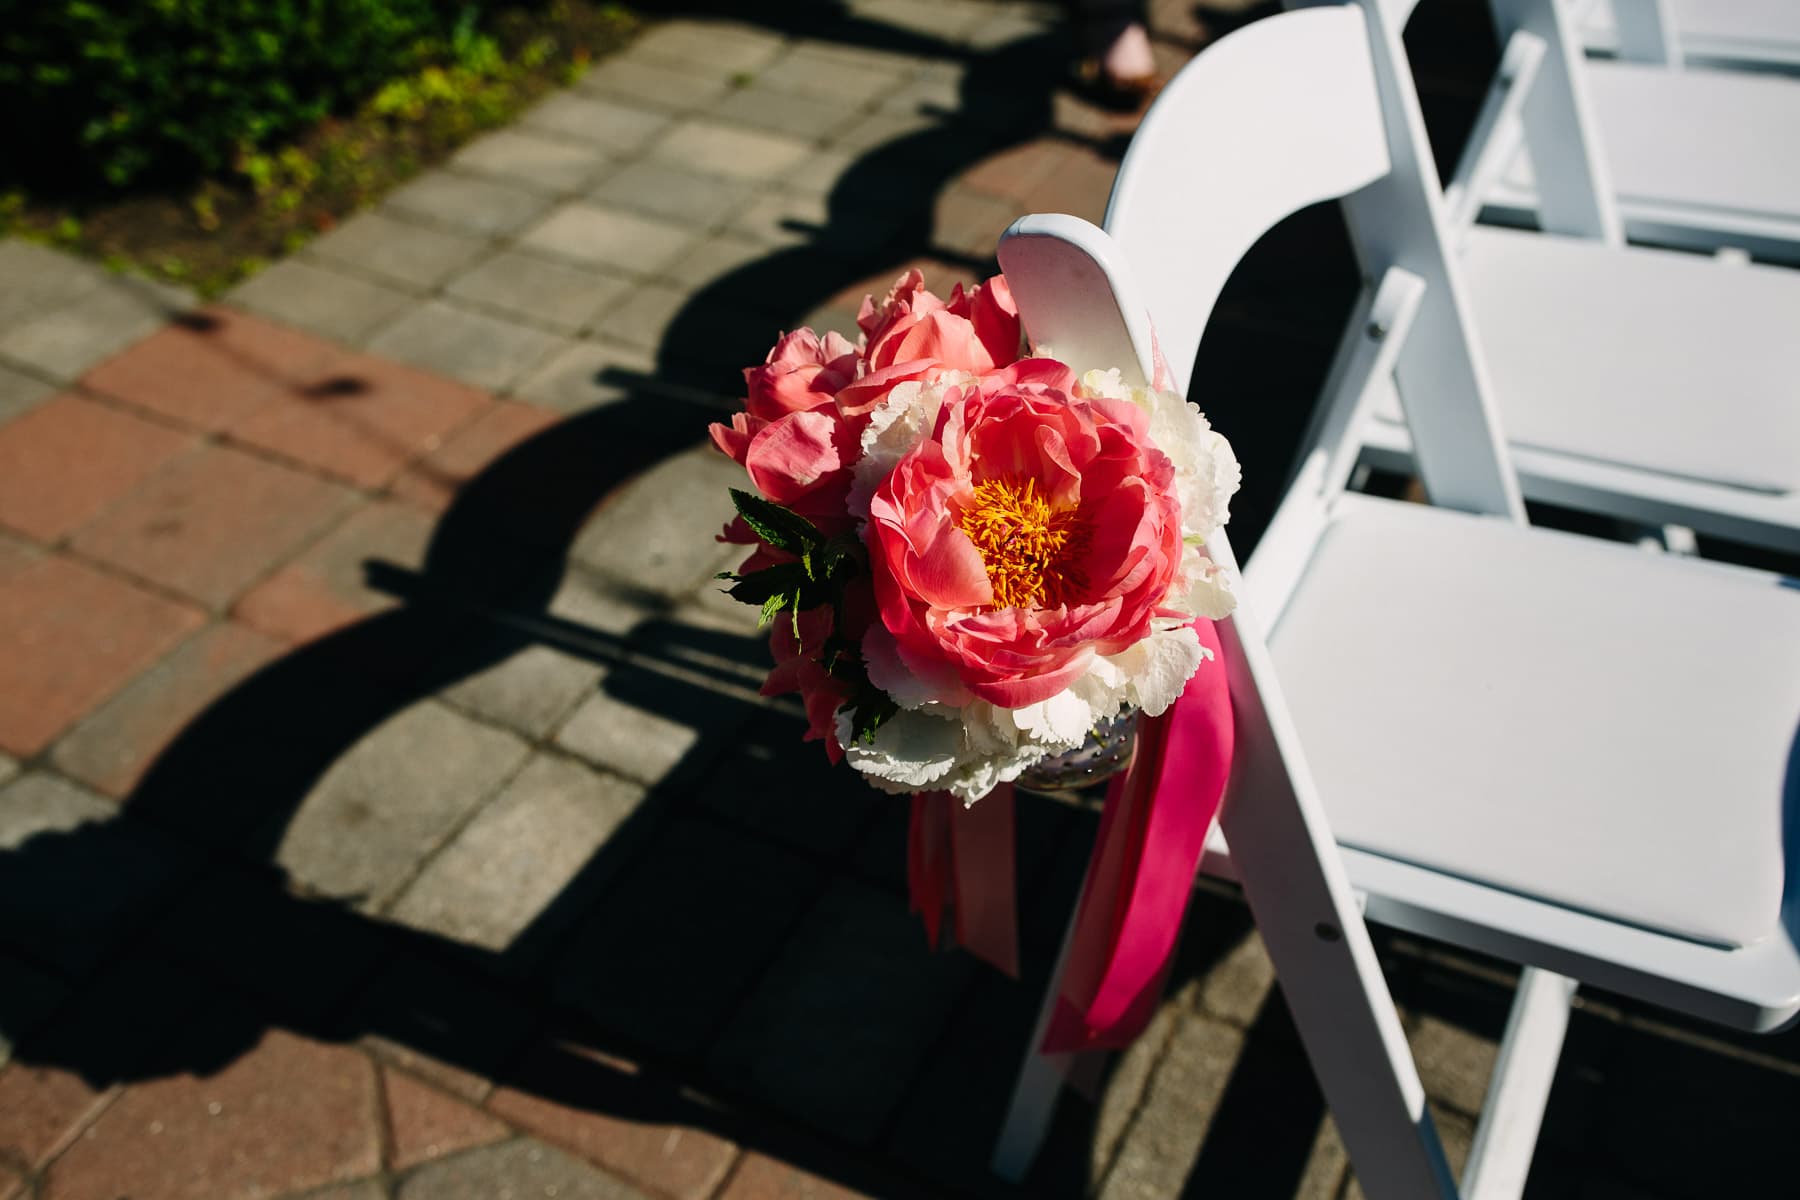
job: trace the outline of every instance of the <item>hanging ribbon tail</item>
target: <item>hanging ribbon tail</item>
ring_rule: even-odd
[[[947,792],[918,793],[912,796],[908,841],[908,889],[911,910],[921,916],[929,944],[933,949],[939,948],[944,911],[950,900],[950,866],[952,853],[948,813],[955,800]]]
[[[1014,978],[1018,976],[1018,950],[1013,788],[1004,784],[970,807],[947,792],[920,793],[913,797],[909,832],[908,877],[911,908],[922,917],[932,947],[942,946],[945,909],[950,909],[955,943]]]
[[[951,799],[950,826],[954,879],[953,891],[957,941],[970,952],[1011,977],[1019,976],[1014,819],[1015,802],[1012,784],[1002,784],[970,807]]]
[[[1192,678],[1175,704],[1161,716],[1140,721],[1136,757],[1127,775],[1113,780],[1077,915],[1053,1015],[1040,1051],[1051,1054],[1126,1047],[1152,1018],[1169,971],[1204,846],[1230,776],[1233,740],[1231,703],[1217,635],[1210,621],[1193,626],[1211,657]]]

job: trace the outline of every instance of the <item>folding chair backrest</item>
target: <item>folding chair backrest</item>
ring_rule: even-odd
[[[1200,330],[1231,269],[1258,235],[1290,212],[1311,202],[1341,196],[1366,278],[1372,283],[1396,266],[1422,279],[1425,296],[1395,375],[1423,478],[1434,503],[1523,520],[1523,507],[1488,394],[1487,373],[1471,334],[1455,265],[1446,252],[1443,201],[1396,25],[1381,15],[1384,0],[1365,0],[1299,26],[1254,23],[1208,50],[1208,70],[1176,76],[1148,114],[1122,163],[1105,219],[1157,312],[1159,339],[1179,383],[1191,372]],[[1205,221],[1191,217],[1201,196],[1205,198]],[[1400,13],[1406,0],[1385,0],[1386,7]]]
[[[1186,389],[1198,340],[1220,288],[1259,234],[1301,206],[1348,193],[1371,209],[1367,221],[1395,244],[1380,269],[1418,263],[1427,295],[1448,288],[1452,270],[1430,239],[1404,238],[1405,219],[1436,220],[1437,193],[1393,169],[1382,115],[1388,96],[1373,71],[1369,27],[1359,7],[1341,6],[1273,16],[1232,33],[1166,89],[1135,138],[1107,215],[1113,238],[1074,217],[1026,217],[1009,230],[998,251],[1030,338],[1079,370],[1110,365],[1149,376],[1153,369],[1149,312],[1178,383]],[[1455,1192],[1416,1073],[1249,602],[1220,627],[1238,729],[1232,793],[1221,818],[1241,881],[1363,1184],[1373,1195],[1450,1196]],[[1417,377],[1462,376],[1434,431],[1441,454],[1461,452],[1485,472],[1485,482],[1461,493],[1476,511],[1510,513],[1518,497],[1488,416],[1477,362],[1441,356]],[[1223,535],[1208,540],[1209,554],[1235,570]],[[1459,304],[1438,303],[1439,323],[1460,324]]]
[[[1583,70],[1585,56],[1565,5],[1555,0],[1489,0],[1497,29],[1503,42],[1522,33],[1543,40],[1544,58],[1520,111],[1526,152],[1531,162],[1538,199],[1538,221],[1544,232],[1594,239],[1620,246],[1625,239],[1610,174],[1598,145],[1596,120],[1587,93]]]

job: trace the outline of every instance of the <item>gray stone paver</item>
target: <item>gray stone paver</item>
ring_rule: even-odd
[[[395,1200],[495,1200],[499,1198],[553,1197],[557,1200],[649,1200],[644,1194],[604,1172],[539,1143],[521,1139],[453,1155],[421,1167],[403,1178],[393,1192]]]
[[[631,286],[624,279],[513,250],[504,250],[459,274],[444,289],[451,296],[569,333],[579,332]]]
[[[651,350],[660,346],[671,321],[691,300],[691,292],[686,289],[659,282],[645,284],[634,289],[596,324],[596,331],[610,339]]]
[[[744,125],[807,141],[823,140],[856,119],[857,112],[833,97],[801,94],[765,85],[757,85],[738,90],[725,96],[708,110],[708,116],[719,121]]]
[[[369,341],[369,350],[494,390],[503,391],[566,344],[554,334],[440,301],[432,301],[405,314]]]
[[[728,489],[742,483],[742,470],[707,444],[660,462],[617,491],[583,531],[571,548],[570,557],[602,576],[678,601],[741,553],[741,548],[716,543],[712,538],[734,514]]]
[[[122,936],[135,926],[191,863],[192,854],[145,823],[120,820],[119,809],[98,795],[54,775],[31,770],[0,788],[0,931],[0,946],[9,946],[64,972],[83,973],[103,961]],[[17,857],[7,862],[7,852],[19,852]]]
[[[700,228],[709,227],[740,207],[753,188],[749,185],[691,172],[677,165],[640,160],[612,173],[589,193],[591,199],[610,207],[629,209]]]
[[[0,334],[0,356],[59,380],[73,380],[90,366],[160,327],[169,319],[192,307],[193,298],[182,291],[134,277],[112,277],[38,317],[25,319]]]
[[[649,153],[658,160],[683,165],[702,172],[742,180],[766,181],[781,175],[797,165],[810,155],[811,149],[807,142],[794,138],[720,124],[716,121],[693,118],[676,125]]]
[[[686,112],[709,105],[732,88],[730,80],[715,75],[696,74],[685,64],[679,67],[650,59],[618,57],[594,65],[575,86],[583,93],[610,97],[673,112]]]
[[[377,212],[362,213],[307,246],[306,256],[327,259],[339,265],[359,269],[398,284],[422,289],[434,286],[482,254],[488,246],[485,239],[432,228]]]
[[[33,837],[43,834],[70,833],[88,823],[105,821],[117,815],[118,809],[98,794],[52,775],[30,774],[0,790],[0,849],[16,850]]]
[[[1232,1027],[1195,1015],[1180,1019],[1166,1053],[1152,1077],[1142,1108],[1123,1138],[1112,1166],[1096,1194],[1103,1200],[1155,1200],[1180,1194],[1226,1086],[1242,1045],[1243,1035]]]
[[[526,129],[509,127],[490,133],[463,147],[450,161],[465,171],[483,174],[520,187],[530,187],[556,196],[577,191],[607,172],[613,161],[603,149],[535,133]]]
[[[521,237],[521,244],[533,249],[581,263],[646,274],[665,266],[694,240],[694,232],[688,228],[582,202],[573,202],[561,206]]]
[[[556,744],[573,755],[645,783],[658,782],[675,770],[701,742],[702,730],[691,723],[691,715],[648,710],[604,694],[596,694],[583,703],[556,736]]]
[[[643,789],[616,777],[601,774],[566,759],[539,754],[435,857],[395,904],[390,915],[401,923],[438,933],[462,943],[501,952],[542,915],[643,800]]]
[[[608,379],[608,372],[618,371],[640,376],[652,375],[656,367],[655,355],[644,348],[603,341],[581,341],[568,346],[548,360],[514,391],[517,397],[568,413],[582,412],[626,399],[634,393],[631,386]]]
[[[0,424],[22,414],[50,396],[55,389],[36,378],[0,364]]]
[[[510,728],[533,740],[549,735],[596,686],[604,669],[597,663],[546,645],[531,645],[449,687],[442,696],[454,706]]]
[[[666,275],[678,284],[695,291],[721,280],[732,273],[765,257],[769,251],[767,245],[751,239],[728,233],[722,233],[711,237],[695,246],[667,268]]]
[[[817,97],[847,106],[868,103],[897,86],[909,71],[868,58],[858,62],[800,45],[757,75],[756,82],[759,87]]]
[[[346,343],[359,344],[374,330],[417,302],[407,291],[361,279],[332,267],[291,258],[267,268],[227,294],[226,301],[250,311]]]
[[[613,154],[627,154],[640,149],[660,134],[673,120],[667,113],[573,92],[563,92],[549,98],[528,111],[521,119],[527,128],[548,132],[591,145]]]
[[[104,270],[89,262],[22,239],[13,238],[0,241],[0,279],[6,280],[6,287],[0,290],[0,332],[26,320],[34,319],[71,301],[102,284],[107,277]]]
[[[627,51],[626,60],[661,60],[691,70],[722,74],[746,74],[755,72],[779,56],[784,46],[782,37],[745,25],[731,22],[670,22],[648,32]]]
[[[4,786],[19,770],[17,762],[8,756],[0,753],[0,786]]]
[[[429,173],[391,194],[384,205],[464,232],[487,237],[510,235],[537,218],[550,204],[550,199],[535,191],[505,184],[492,179],[440,170]]]
[[[428,701],[405,709],[372,730],[332,764],[284,827],[277,862],[313,891],[353,901],[366,911],[378,908],[405,886],[418,862],[524,763],[529,750],[517,737],[475,722],[436,703]]]

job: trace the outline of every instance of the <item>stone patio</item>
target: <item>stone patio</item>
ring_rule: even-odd
[[[756,695],[767,662],[751,610],[719,597],[710,577],[734,559],[713,541],[738,471],[702,442],[778,332],[805,322],[847,329],[859,299],[916,263],[938,289],[986,275],[999,231],[1029,210],[1100,215],[1130,125],[1057,90],[1067,46],[1059,9],[1008,0],[855,0],[845,5],[763,5],[770,15],[670,19],[508,128],[483,139],[213,305],[19,241],[0,242],[0,829],[0,1198],[649,1197],[690,1200],[871,1196],[1360,1197],[1244,907],[1227,888],[1202,888],[1166,1005],[1091,1098],[1070,1094],[1032,1179],[1009,1190],[983,1167],[1094,832],[1093,813],[1040,802],[1020,808],[1025,979],[1009,982],[959,953],[931,954],[904,896],[905,810],[828,768],[790,703]],[[1785,1139],[1800,1117],[1800,1039],[1733,1037],[1593,994],[1577,1008],[1527,1196],[1617,1199],[1786,1195],[1794,1177]],[[1236,520],[1250,532],[1266,517],[1356,280],[1333,212],[1301,214],[1259,247],[1230,289],[1202,354],[1207,406],[1253,470]],[[1465,1156],[1510,998],[1503,967],[1385,934],[1378,942],[1446,1144]],[[1157,49],[1171,68],[1235,17],[1156,0]],[[1429,87],[1455,121],[1472,96]]]

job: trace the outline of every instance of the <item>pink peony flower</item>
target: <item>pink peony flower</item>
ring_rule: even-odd
[[[1179,572],[1184,547],[1172,462],[1150,442],[1147,413],[1127,400],[1078,399],[1040,382],[965,385],[943,401],[933,433],[906,454],[877,489],[870,505],[869,549],[879,616],[901,664],[916,680],[936,682],[939,702],[956,706],[972,697],[1012,709],[1046,701],[1078,680],[1097,655],[1117,655],[1149,635]]]
[[[858,348],[834,331],[821,338],[808,327],[784,335],[771,350],[763,365],[744,370],[747,389],[746,410],[753,416],[772,421],[793,412],[804,412],[832,402],[839,391],[858,377],[860,361]]]
[[[985,374],[1019,358],[1022,325],[1003,276],[997,276],[966,292],[959,283],[947,303],[924,288],[922,274],[915,268],[902,275],[878,307],[871,298],[865,298],[857,322],[864,335],[864,358],[869,372],[927,359],[947,368]]]
[[[824,606],[799,613],[797,623],[784,613],[773,622],[770,644],[775,664],[760,690],[765,695],[773,696],[791,692],[800,692],[810,726],[804,740],[824,740],[829,758],[834,764],[844,756],[835,729],[835,713],[850,699],[850,690],[843,680],[827,671],[822,663],[825,642],[837,632],[853,643],[861,639],[871,622],[873,604],[865,582],[848,590],[844,605],[845,630],[834,631],[834,610]]]

